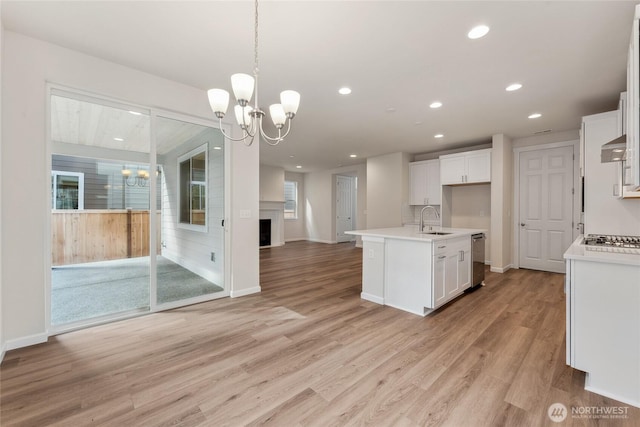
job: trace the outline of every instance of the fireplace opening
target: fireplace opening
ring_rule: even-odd
[[[267,246],[271,246],[271,219],[260,219],[260,223],[259,228],[260,232],[259,236],[260,236],[260,247]]]

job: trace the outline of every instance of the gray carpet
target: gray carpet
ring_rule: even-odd
[[[131,310],[149,308],[149,257],[136,258],[54,267],[52,271],[52,287],[51,304],[52,324],[58,325]],[[222,287],[214,284],[177,264],[158,255],[157,265],[158,303],[164,303],[222,291]]]

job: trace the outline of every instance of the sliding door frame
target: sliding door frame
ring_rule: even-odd
[[[149,310],[139,311],[135,310],[107,315],[77,322],[60,325],[51,325],[52,262],[51,257],[52,245],[51,234],[52,230],[51,203],[50,196],[44,214],[45,233],[48,237],[43,248],[45,276],[45,308],[46,335],[50,336],[121,320],[226,297],[230,296],[231,249],[229,227],[231,191],[231,152],[230,142],[223,134],[224,142],[224,224],[223,228],[224,246],[224,290],[219,292],[161,304],[157,304],[157,252],[153,249],[157,247],[157,234],[150,231],[157,229],[157,215],[149,215],[149,245],[150,249],[149,274]],[[149,171],[157,170],[157,152],[156,133],[158,117],[183,121],[216,129],[220,128],[217,122],[204,118],[142,105],[58,84],[47,82],[46,87],[46,147],[44,153],[48,170],[45,190],[48,195],[52,184],[51,177],[53,146],[51,124],[51,100],[53,95],[63,95],[78,100],[126,110],[131,109],[143,111],[149,114],[150,130]],[[149,212],[157,212],[157,179],[149,179]],[[224,134],[231,134],[231,125],[223,123]]]

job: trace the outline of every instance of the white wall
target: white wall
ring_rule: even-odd
[[[584,117],[584,189],[584,234],[640,235],[640,199],[621,199],[613,195],[614,186],[619,184],[620,168],[616,162],[606,163],[601,163],[601,146],[622,134],[619,125],[619,111],[603,113]]]
[[[485,262],[489,263],[491,260],[491,220],[492,216],[491,209],[491,202],[492,184],[481,184],[454,186],[450,187],[452,204],[451,209],[451,227],[462,228],[482,229],[486,230],[485,251]]]
[[[390,227],[399,227],[403,225],[403,205],[408,205],[409,181],[409,168],[410,154],[398,152],[391,154],[369,158],[367,160],[367,228],[372,229]]]
[[[513,153],[511,140],[503,134],[493,135],[493,143],[491,163],[492,168],[491,175],[491,206],[492,210],[490,243],[491,249],[491,271],[503,272],[512,267],[512,236],[511,238],[513,195]]]
[[[512,140],[512,144],[513,148],[518,148],[530,146],[547,144],[577,140],[580,138],[578,129],[559,132],[553,132],[521,138],[516,138]]]
[[[285,171],[284,178],[287,181],[292,181],[297,182],[298,196],[298,219],[284,219],[284,234],[285,242],[300,240],[306,240],[307,238],[305,223],[305,199],[304,174],[300,173]]]
[[[335,220],[335,175],[343,174],[356,175],[358,182],[357,199],[358,211],[356,228],[361,229],[368,228],[368,219],[365,214],[367,208],[367,191],[368,185],[366,164],[359,164],[351,166],[317,172],[304,173],[304,201],[306,233],[308,240],[326,243],[337,243]]]
[[[2,216],[2,175],[0,172],[0,362],[1,364],[5,351],[5,341],[3,315],[4,312],[3,307],[3,285],[2,262],[2,223],[3,225]],[[0,8],[0,83],[2,82],[2,69],[3,63],[2,59],[4,54],[3,44],[4,36],[4,30],[2,22],[1,6]],[[2,164],[2,149],[3,145],[2,138],[2,122],[1,118],[2,114],[2,84],[0,84],[0,165]]]
[[[284,168],[265,165],[260,165],[260,201],[273,201],[284,202],[284,187],[285,173]]]
[[[2,247],[3,323],[7,349],[44,341],[47,335],[45,313],[45,281],[50,274],[44,267],[44,259],[50,258],[47,248],[49,215],[47,211],[48,187],[48,159],[46,137],[46,126],[49,120],[46,114],[46,83],[51,82],[137,104],[165,109],[211,119],[211,115],[205,91],[171,81],[48,43],[6,31],[4,37],[2,85],[4,89],[2,101],[2,159],[1,170],[2,220],[13,225],[2,232]],[[258,175],[259,151],[257,143],[248,148],[240,144],[231,146],[231,253],[231,295],[236,296],[259,291],[258,214]],[[16,176],[21,176],[21,187],[17,188],[7,184]],[[248,211],[250,218],[240,219],[240,210]],[[28,159],[29,174],[23,173]]]

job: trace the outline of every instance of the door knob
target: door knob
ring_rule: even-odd
[[[520,224],[523,228],[526,224],[524,223],[520,223]]]

